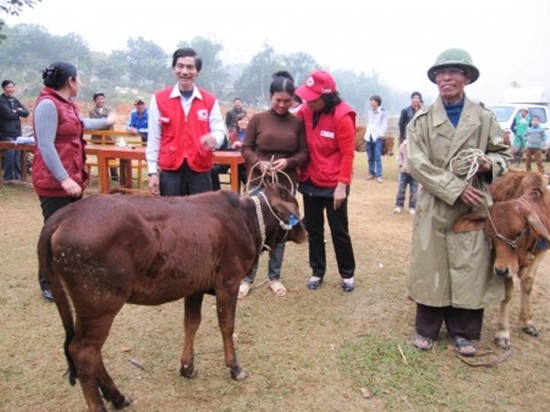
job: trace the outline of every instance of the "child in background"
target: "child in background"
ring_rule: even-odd
[[[539,125],[540,121],[539,117],[535,115],[531,118],[532,125],[524,135],[526,143],[526,160],[525,162],[527,171],[531,171],[531,160],[534,158],[539,173],[544,174],[544,169],[542,161],[542,153],[545,143],[546,137],[544,129]]]
[[[406,195],[407,185],[409,185],[409,215],[415,215],[418,186],[417,182],[410,173],[410,171],[407,156],[407,139],[400,144],[398,151],[397,162],[400,170],[398,191],[396,198],[396,206],[394,210],[395,215],[401,213],[404,206]]]

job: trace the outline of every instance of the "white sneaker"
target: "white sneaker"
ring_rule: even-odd
[[[416,211],[415,213],[415,209],[409,209],[409,214],[411,215],[415,215]]]
[[[394,212],[393,210],[394,214],[400,214],[402,209],[399,207],[395,207]]]

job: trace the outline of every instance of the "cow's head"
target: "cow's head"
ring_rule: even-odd
[[[274,239],[268,239],[267,245],[272,247],[282,240],[291,241],[298,243],[304,242],[307,238],[307,234],[301,220],[298,203],[296,199],[286,187],[278,183],[274,183],[266,187],[262,192],[268,204],[270,211],[265,214],[266,221],[272,218],[276,221],[275,223],[281,229],[276,231],[277,235]]]
[[[550,243],[550,235],[538,215],[528,203],[519,199],[499,202],[492,205],[487,211],[483,210],[470,213],[459,218],[454,224],[453,231],[457,233],[483,229],[492,243],[495,252],[493,269],[495,274],[499,276],[509,277],[518,273],[520,266],[528,263],[528,256],[533,250],[539,240],[544,239]]]

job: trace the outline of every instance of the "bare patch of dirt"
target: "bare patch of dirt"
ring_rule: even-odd
[[[546,410],[550,402],[550,296],[549,257],[539,271],[532,297],[534,318],[541,332],[537,339],[521,333],[518,320],[518,292],[514,297],[511,316],[514,352],[508,360],[494,368],[472,368],[461,362],[447,346],[447,340],[437,342],[435,350],[421,354],[411,351],[410,341],[414,323],[414,304],[406,298],[406,278],[409,264],[412,217],[407,214],[393,215],[397,182],[395,157],[384,158],[385,183],[366,182],[365,153],[357,153],[350,205],[350,223],[357,264],[357,289],[351,294],[341,292],[332,246],[327,232],[327,252],[329,266],[323,287],[315,292],[304,288],[309,272],[306,245],[288,245],[281,279],[290,292],[283,298],[276,298],[265,285],[256,288],[237,307],[236,343],[240,362],[251,375],[245,382],[232,381],[223,360],[221,336],[217,324],[214,298],[206,296],[203,308],[203,321],[195,344],[198,378],[185,380],[178,373],[183,334],[183,303],[177,302],[157,307],[126,306],[117,317],[103,351],[107,368],[122,391],[134,401],[128,411],[164,410],[261,411],[301,410],[336,411],[427,410],[432,411],[525,411]],[[80,386],[71,387],[64,376],[66,365],[62,350],[64,335],[55,306],[42,301],[37,282],[36,242],[42,222],[38,200],[29,186],[0,186],[0,309],[2,316],[0,335],[0,411],[57,410],[84,411],[85,405]],[[485,325],[479,349],[500,354],[492,343],[497,306],[486,309]],[[410,373],[408,389],[391,386],[402,372]],[[267,278],[266,259],[264,255],[257,277],[257,285]],[[369,387],[372,397],[365,399],[360,392],[363,387]],[[402,349],[409,363],[402,366],[398,348]]]

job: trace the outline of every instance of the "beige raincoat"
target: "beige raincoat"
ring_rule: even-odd
[[[418,303],[436,307],[450,306],[469,309],[479,309],[490,303],[502,300],[504,293],[503,279],[495,276],[492,272],[490,244],[482,231],[456,234],[452,232],[453,225],[460,216],[470,212],[472,208],[460,201],[460,195],[468,184],[464,179],[456,176],[449,170],[450,161],[463,149],[480,148],[492,161],[492,172],[474,177],[472,184],[486,193],[489,200],[488,185],[502,175],[507,169],[507,163],[511,158],[510,148],[503,142],[501,130],[491,111],[465,97],[464,107],[456,130],[449,120],[440,97],[433,105],[420,109],[408,126],[408,156],[412,175],[422,185],[417,204],[412,243],[411,271],[409,281],[410,296]]]

